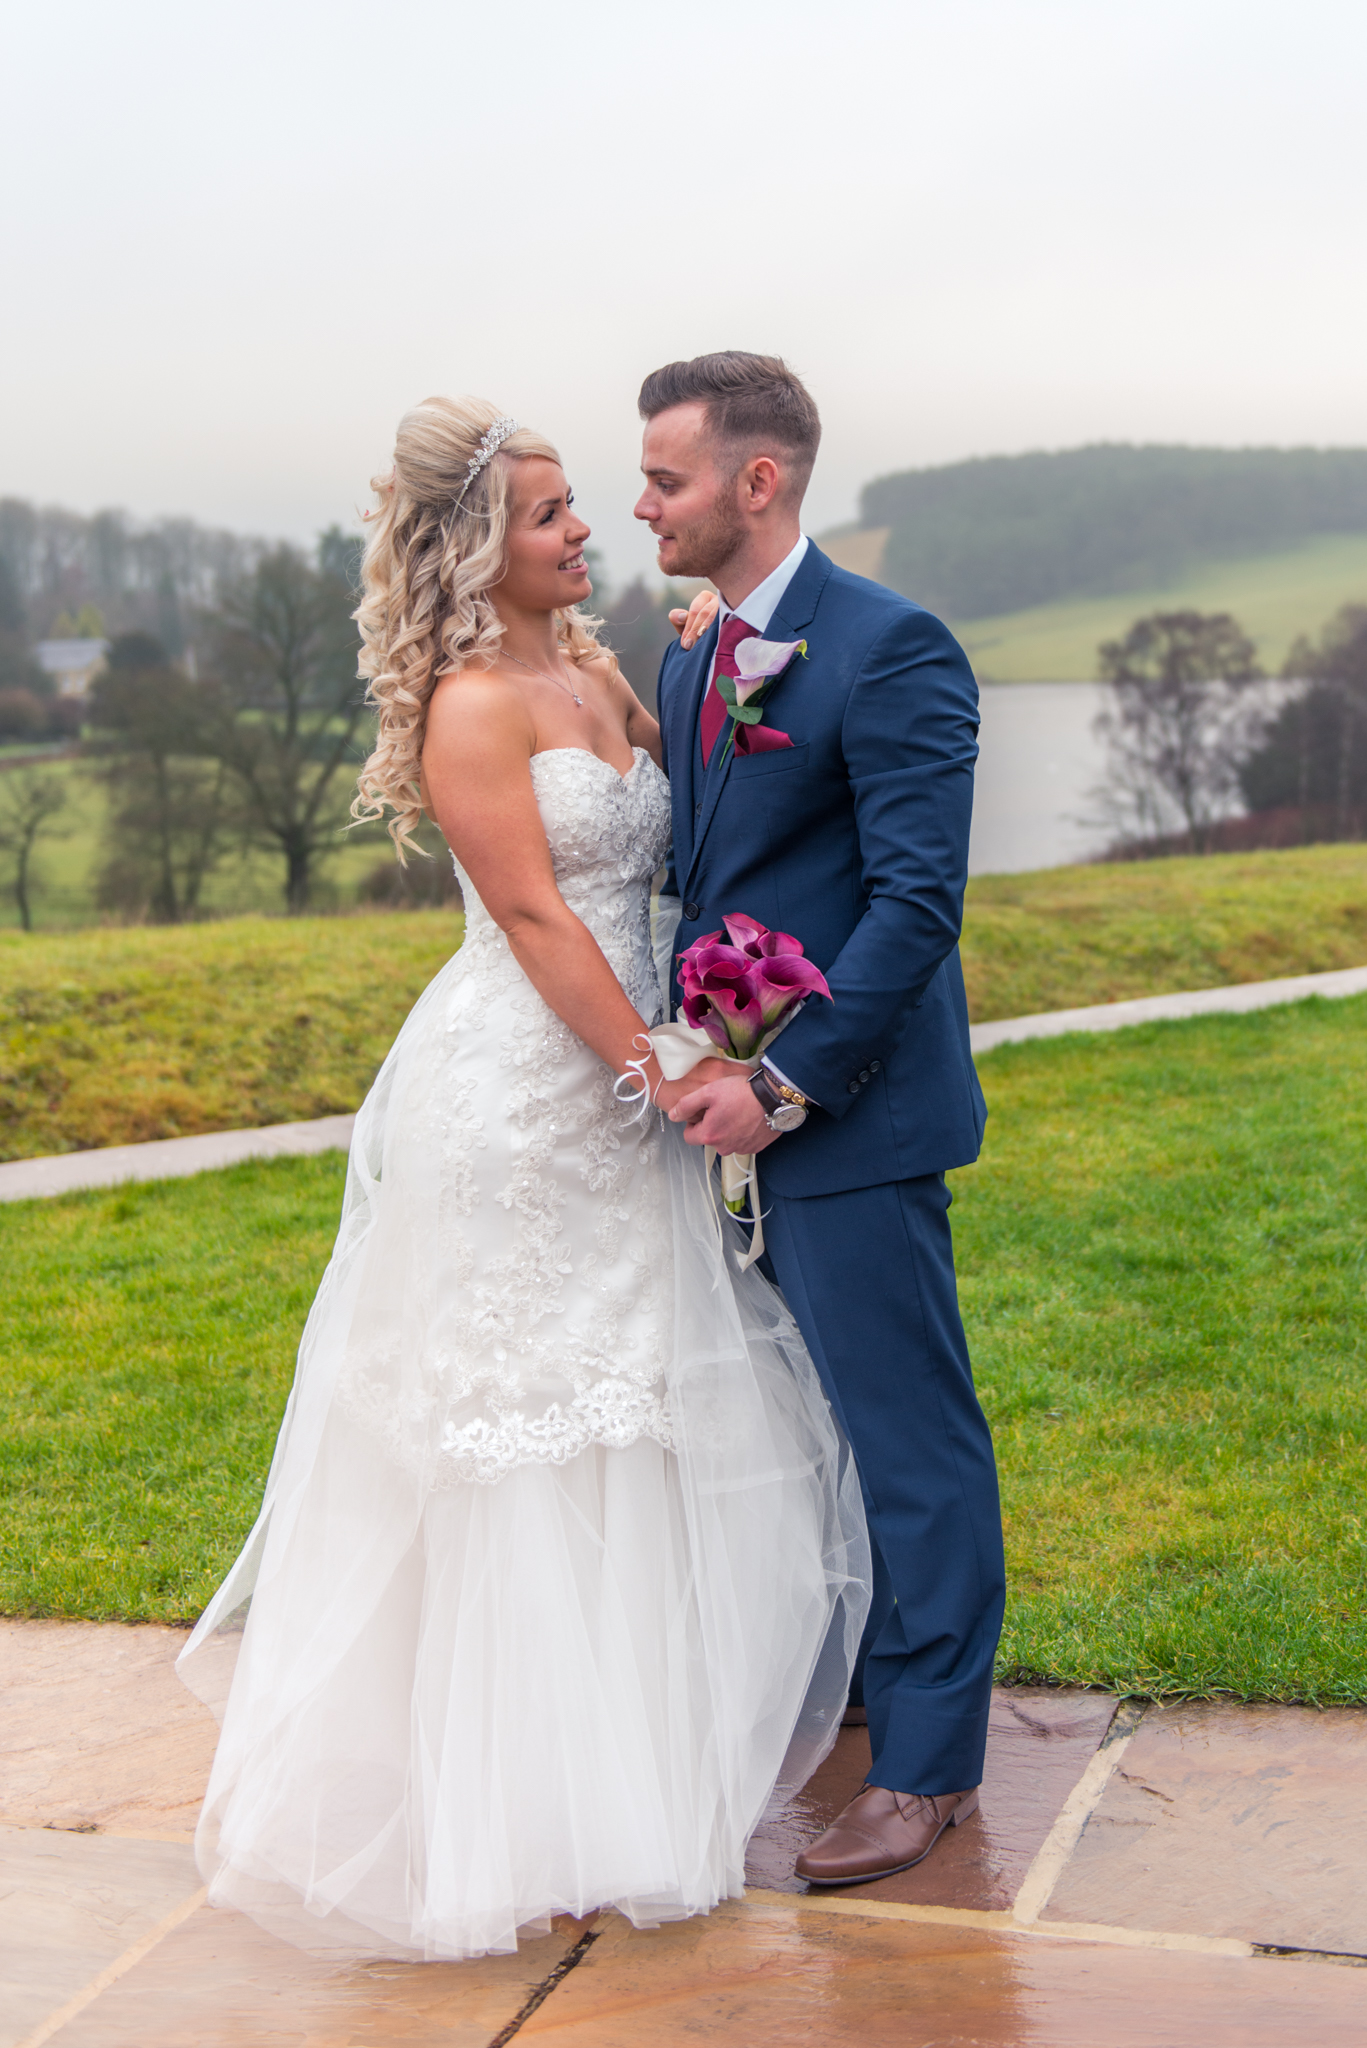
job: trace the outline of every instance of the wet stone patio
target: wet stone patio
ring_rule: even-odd
[[[386,2043],[481,2048],[538,2042],[600,2048],[728,2042],[751,2048],[809,2040],[826,2048],[1233,2048],[1365,2046],[1367,2038],[1367,1712],[1197,1704],[1141,1709],[1094,1692],[1012,1688],[995,1695],[980,1815],[947,1836],[918,1870],[835,1894],[813,1894],[792,1876],[792,1856],[858,1788],[869,1760],[865,1732],[851,1727],[801,1797],[767,1818],[753,1842],[747,1895],[702,1920],[642,1933],[610,1914],[527,1944],[517,1957],[461,1965],[347,1964],[297,1953],[239,1917],[205,1907],[189,1843],[214,1744],[214,1724],[173,1675],[182,1634],[161,1628],[0,1620],[0,2048],[372,2048]]]

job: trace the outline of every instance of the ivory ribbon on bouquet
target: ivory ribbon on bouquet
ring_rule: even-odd
[[[723,1058],[740,1072],[751,1074],[760,1066],[759,1053],[747,1061],[725,1053],[706,1032],[681,1021],[657,1026],[649,1032],[650,1044],[666,1080],[681,1081],[703,1059]],[[745,1271],[763,1255],[764,1241],[755,1155],[727,1154],[720,1157],[722,1198],[728,1210],[737,1215],[748,1193],[753,1226],[750,1248],[740,1261],[740,1270]],[[717,1154],[714,1147],[706,1147],[705,1154],[709,1177]],[[778,1032],[774,1032],[760,1044],[760,1054]]]

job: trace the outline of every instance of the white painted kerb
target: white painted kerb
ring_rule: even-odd
[[[1367,993],[1367,966],[1240,985],[1149,997],[978,1024],[970,1028],[971,1049],[975,1055],[1003,1044],[1076,1032],[1110,1031],[1158,1020],[1180,1019],[1212,1013],[1243,1013],[1314,997],[1331,998]]]
[[[129,1182],[186,1176],[252,1159],[349,1149],[354,1116],[339,1115],[306,1122],[192,1136],[0,1164],[0,1200],[28,1199]]]

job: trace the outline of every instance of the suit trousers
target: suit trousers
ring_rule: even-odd
[[[990,1431],[975,1392],[958,1303],[944,1174],[934,1174],[826,1195],[783,1198],[763,1188],[763,1153],[758,1162],[765,1221],[766,1263],[790,1305],[857,1462],[874,1551],[874,1596],[859,1673],[873,1756],[869,1782],[903,1792],[936,1794],[969,1789],[981,1781],[994,1659],[1004,1608],[1004,1563],[996,1470]]]

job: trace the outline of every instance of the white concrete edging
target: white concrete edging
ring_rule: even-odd
[[[82,1189],[108,1187],[128,1182],[187,1176],[251,1159],[349,1149],[354,1115],[337,1115],[311,1121],[215,1133],[43,1157],[0,1164],[0,1201],[50,1196]]]
[[[983,1023],[970,1027],[971,1049],[976,1056],[1003,1044],[1079,1032],[1111,1031],[1150,1022],[1219,1013],[1243,1013],[1316,997],[1335,998],[1367,993],[1367,966],[1260,982],[1169,994]]]

